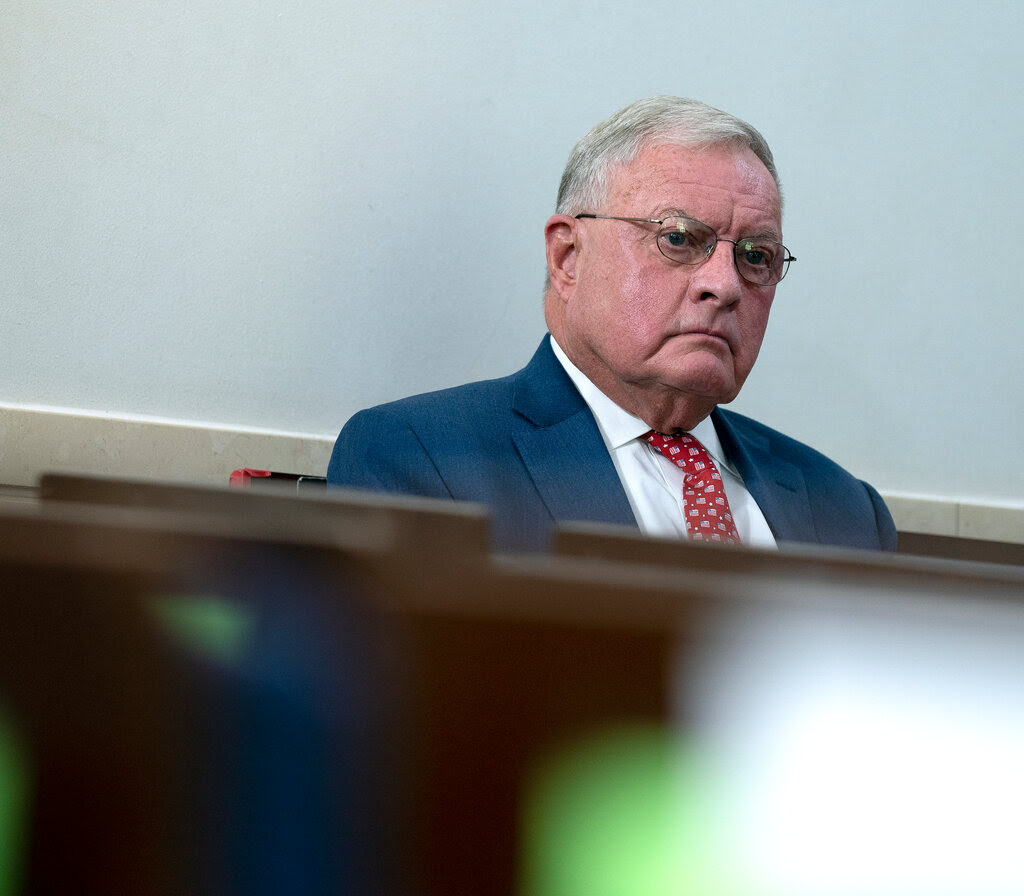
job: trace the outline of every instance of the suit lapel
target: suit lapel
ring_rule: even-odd
[[[513,441],[544,503],[556,521],[585,520],[635,526],[636,521],[614,466],[591,412],[550,348],[549,337],[544,341],[527,367],[518,375],[513,396],[513,409],[522,420],[513,433]]]
[[[771,452],[769,439],[746,426],[741,416],[717,409],[711,414],[725,452],[740,474],[746,487],[764,515],[777,540],[784,541],[813,542],[819,541],[813,522],[813,515],[804,475],[798,467],[779,458]]]
[[[511,406],[520,419],[511,436],[522,460],[552,518],[560,522],[583,520],[637,526],[636,520],[614,466],[590,410],[553,353],[547,336],[530,362],[517,376]],[[712,414],[723,447],[768,522],[776,538],[781,541],[818,542],[805,477],[798,467],[773,455],[769,439],[747,425],[741,416],[717,409]]]

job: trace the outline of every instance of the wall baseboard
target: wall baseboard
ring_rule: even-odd
[[[58,409],[0,406],[0,485],[18,490],[34,488],[43,473],[52,472],[149,479],[210,485],[227,485],[231,471],[245,467],[321,476],[326,472],[335,436],[219,427],[183,422],[105,416]],[[1024,544],[1024,505],[964,502],[930,496],[882,493],[900,531]]]
[[[925,496],[890,493],[882,494],[900,531],[1013,543],[1024,544],[1024,505],[958,501]]]
[[[227,485],[232,471],[244,467],[323,476],[327,468],[334,438],[308,434],[236,429],[170,421],[109,417],[59,410],[21,408],[0,406],[0,484],[18,487],[35,487],[41,474],[51,472],[152,479],[210,485]]]

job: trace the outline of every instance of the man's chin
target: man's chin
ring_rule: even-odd
[[[667,371],[660,381],[676,390],[717,403],[723,403],[733,400],[739,392],[731,363],[726,363],[716,354],[709,352],[690,353]]]

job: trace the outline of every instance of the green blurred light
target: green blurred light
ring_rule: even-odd
[[[741,896],[751,892],[736,881],[723,843],[714,799],[715,783],[706,764],[671,731],[655,727],[628,727],[581,738],[547,759],[528,784],[524,806],[521,896]]]
[[[256,623],[256,616],[245,607],[217,596],[189,595],[174,595],[154,598],[150,604],[157,617],[174,636],[187,645],[226,665],[232,665],[240,662],[251,644]]]
[[[21,877],[27,844],[27,816],[31,783],[30,764],[20,733],[13,721],[0,704],[0,896],[13,896],[20,892]]]

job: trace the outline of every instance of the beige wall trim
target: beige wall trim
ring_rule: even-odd
[[[36,486],[41,473],[54,472],[155,479],[213,485],[227,485],[232,471],[244,467],[321,476],[325,473],[333,443],[333,437],[225,427],[153,419],[114,417],[54,409],[23,408],[0,405],[0,484],[19,487]]]
[[[912,532],[1024,544],[1024,504],[968,502],[893,493],[882,493],[900,531]]]
[[[106,416],[56,408],[37,408],[0,405],[0,487],[32,488],[43,472],[57,472],[153,479],[225,486],[233,470],[246,467],[312,475],[325,474],[335,437],[331,436],[214,426],[156,419]],[[1024,544],[1024,504],[971,503],[929,496],[883,493],[899,530]]]

